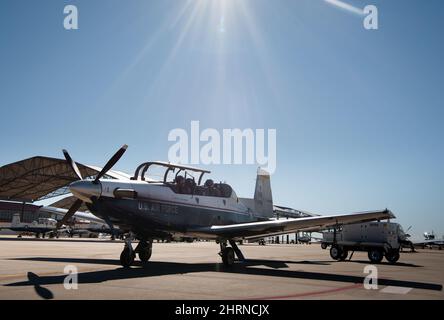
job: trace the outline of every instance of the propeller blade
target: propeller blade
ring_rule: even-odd
[[[125,152],[128,147],[126,144],[120,148],[106,164],[97,176],[94,181],[96,183],[98,182],[100,178],[101,178],[115,165]]]
[[[81,180],[83,179],[80,171],[76,164],[70,156],[67,150],[64,149],[63,152],[64,155],[66,160],[79,179]]]
[[[83,202],[81,199],[77,199],[72,205],[61,221],[60,220],[57,224],[57,229],[59,229],[62,225],[66,224],[69,219],[73,216],[80,207],[81,206]]]

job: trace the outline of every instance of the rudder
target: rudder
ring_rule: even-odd
[[[260,217],[269,218],[273,217],[273,204],[271,186],[270,178],[270,174],[266,171],[258,167],[256,184],[254,197],[255,209],[255,214]]]

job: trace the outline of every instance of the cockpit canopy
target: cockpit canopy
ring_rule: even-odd
[[[205,196],[222,197],[227,198],[231,197],[233,190],[228,184],[222,183],[216,183],[212,180],[208,179],[202,184],[204,174],[211,173],[210,171],[198,168],[187,166],[158,161],[153,162],[147,162],[140,165],[136,170],[132,180],[139,180],[146,181],[149,183],[162,183],[168,185],[175,193],[184,194],[189,194]],[[165,170],[161,179],[153,179],[147,175],[149,169],[155,166],[165,167]]]
[[[184,194],[190,194],[203,196],[222,197],[227,198],[231,197],[232,193],[232,188],[228,184],[222,183],[214,183],[212,179],[207,179],[203,185],[197,185],[192,178],[186,178],[183,176],[177,176],[173,182],[169,183],[169,185],[175,193]]]

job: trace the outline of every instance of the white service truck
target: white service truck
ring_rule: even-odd
[[[368,258],[373,263],[380,263],[384,257],[390,263],[394,264],[399,260],[400,256],[401,241],[403,236],[402,228],[398,223],[384,222],[371,222],[367,223],[343,225],[343,226],[323,233],[323,239],[321,243],[322,250],[330,247],[330,256],[335,260],[342,261],[346,260],[350,251],[352,252],[350,258],[355,251],[363,251],[368,252]]]

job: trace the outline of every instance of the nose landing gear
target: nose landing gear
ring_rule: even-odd
[[[137,252],[140,260],[143,263],[147,263],[149,260],[152,254],[152,241],[140,241],[137,247],[136,248],[135,252]]]
[[[132,242],[131,244],[132,236],[125,238],[125,245],[123,250],[120,256],[120,262],[123,267],[128,268],[133,264],[137,253],[141,262],[143,263],[147,263],[151,257],[152,251],[152,240],[140,240],[138,244],[134,250],[132,247]]]
[[[120,261],[122,266],[126,268],[129,268],[133,263],[135,258],[135,254],[133,250],[128,247],[125,247],[120,256]]]
[[[135,253],[131,243],[131,237],[127,237],[125,240],[125,245],[123,251],[121,252],[120,259],[121,265],[126,268],[130,267],[133,263],[135,258]]]

